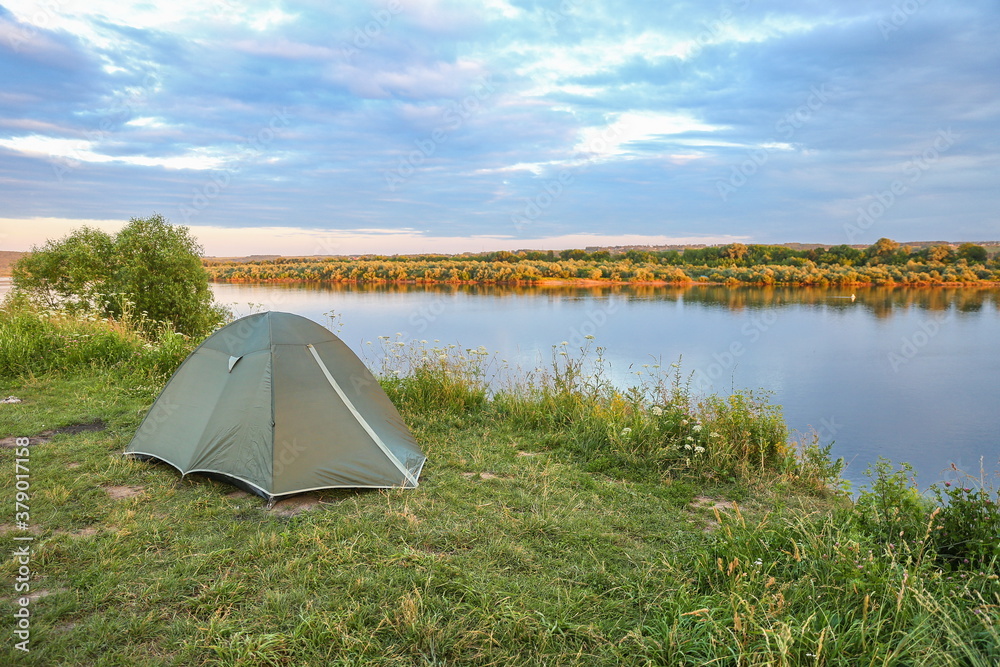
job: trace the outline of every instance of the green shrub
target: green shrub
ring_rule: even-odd
[[[933,536],[939,558],[956,568],[989,569],[1000,572],[1000,489],[993,489],[982,476],[978,479],[966,474],[958,483],[947,482],[933,486],[932,490],[941,507],[937,516]]]
[[[176,330],[189,335],[205,335],[227,317],[227,311],[214,303],[208,283],[208,275],[201,263],[202,248],[184,227],[173,226],[159,214],[144,219],[134,218],[115,235],[84,227],[59,240],[51,240],[20,259],[13,269],[14,289],[42,307],[56,307],[75,313],[93,312],[127,322],[148,334],[154,334],[166,323]]]
[[[875,465],[866,469],[865,474],[871,481],[870,487],[862,486],[855,505],[854,519],[861,528],[884,544],[905,544],[912,548],[921,548],[925,545],[930,528],[929,522],[933,506],[930,500],[922,495],[917,488],[911,464],[902,463],[898,470],[894,470],[891,461],[880,457]]]

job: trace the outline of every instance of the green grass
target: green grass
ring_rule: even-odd
[[[690,395],[678,374],[624,393],[613,390],[583,358],[556,354],[551,368],[503,382],[503,372],[487,354],[406,346],[386,363],[384,385],[429,457],[418,490],[332,491],[319,494],[320,505],[289,517],[287,501],[268,511],[260,499],[198,476],[182,479],[172,468],[123,459],[121,453],[171,369],[169,362],[194,341],[145,341],[114,324],[8,310],[0,315],[0,346],[29,331],[75,333],[95,340],[112,329],[114,341],[82,362],[70,348],[55,348],[43,362],[11,353],[0,367],[0,395],[17,395],[23,403],[0,405],[0,436],[26,436],[101,419],[107,430],[58,435],[30,449],[33,593],[48,593],[32,602],[30,654],[13,649],[15,559],[5,556],[0,574],[11,592],[0,600],[6,643],[0,647],[0,664],[53,665],[706,665],[992,665],[1000,661],[1000,587],[995,559],[967,568],[937,557],[927,507],[915,503],[908,516],[862,509],[827,488],[838,468],[815,443],[799,454],[788,445],[778,410],[750,394],[702,399]],[[9,499],[5,553],[13,550],[14,450],[2,449],[1,497]],[[895,494],[892,474],[884,470],[869,493]],[[888,540],[886,527],[904,521],[911,540]],[[113,499],[110,487],[135,487],[133,497]]]

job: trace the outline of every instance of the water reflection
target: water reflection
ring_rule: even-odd
[[[823,307],[834,310],[863,309],[880,318],[891,316],[894,311],[915,309],[942,312],[954,309],[960,312],[975,313],[987,308],[1000,311],[1000,287],[873,287],[839,288],[772,286],[767,287],[708,285],[662,286],[636,285],[549,285],[527,286],[444,284],[411,284],[293,283],[284,283],[216,283],[231,288],[258,286],[274,291],[285,290],[296,293],[360,295],[427,295],[482,297],[496,299],[532,297],[549,300],[602,299],[613,297],[627,301],[686,302],[735,311],[772,308],[789,304]]]

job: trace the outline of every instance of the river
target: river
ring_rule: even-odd
[[[339,315],[341,337],[359,354],[366,353],[365,343],[386,336],[456,343],[468,348],[482,347],[526,368],[551,358],[552,346],[565,341],[573,352],[583,345],[602,346],[616,383],[633,385],[660,365],[662,370],[679,361],[682,373],[698,392],[724,392],[744,388],[767,390],[798,438],[814,432],[849,464],[843,476],[856,485],[865,481],[864,470],[880,456],[913,464],[921,486],[955,476],[947,470],[952,463],[968,472],[997,471],[1000,460],[1000,290],[976,288],[860,288],[852,290],[702,286],[678,287],[544,287],[252,284],[214,284],[216,297],[243,315],[261,307],[298,313],[328,325],[329,310]]]
[[[216,299],[243,315],[262,309],[290,311],[329,325],[328,311],[338,315],[340,337],[368,361],[378,336],[455,343],[467,348],[483,347],[512,363],[528,368],[551,359],[553,345],[602,347],[615,382],[626,387],[647,378],[657,365],[668,371],[675,362],[697,392],[725,392],[744,388],[765,390],[782,409],[788,425],[799,439],[817,431],[822,443],[834,442],[832,453],[848,461],[844,476],[856,486],[866,481],[864,470],[880,456],[913,464],[921,488],[937,480],[953,478],[951,463],[968,472],[996,472],[1000,463],[1000,291],[994,288],[859,288],[852,290],[702,286],[676,287],[539,287],[270,284],[213,284]]]

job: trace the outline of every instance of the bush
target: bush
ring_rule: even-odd
[[[946,482],[942,485],[933,485],[932,490],[941,506],[933,534],[939,558],[957,568],[990,569],[1000,572],[1000,490],[994,490],[982,478],[978,479],[966,474],[961,484]]]
[[[64,308],[70,312],[92,312],[122,321],[126,320],[148,334],[154,334],[167,322],[181,333],[198,336],[207,333],[225,318],[225,310],[214,303],[208,284],[208,275],[201,263],[202,248],[184,227],[174,227],[159,214],[145,219],[134,218],[115,235],[84,227],[59,240],[49,241],[41,248],[35,247],[13,267],[14,290],[39,306]]]
[[[855,507],[855,519],[862,529],[886,544],[906,544],[911,547],[918,547],[926,541],[932,505],[917,489],[911,465],[903,463],[898,470],[894,470],[890,461],[880,457],[873,468],[866,469],[865,474],[871,481],[871,487],[862,487]]]

